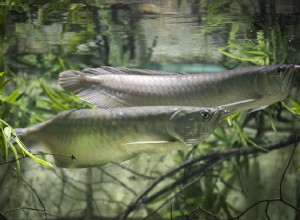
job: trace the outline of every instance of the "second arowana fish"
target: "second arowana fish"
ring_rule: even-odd
[[[59,77],[59,84],[66,90],[75,93],[84,100],[103,108],[133,106],[163,106],[167,105],[182,106],[223,107],[231,113],[250,109],[261,108],[285,99],[291,90],[296,73],[300,74],[300,66],[291,64],[288,65],[254,66],[216,73],[202,74],[186,74],[172,73],[157,71],[110,67],[92,68],[79,71],[69,70],[61,73]]]
[[[86,109],[64,112],[45,122],[25,128],[19,128],[15,129],[17,134],[27,147],[41,146],[53,154],[57,167],[63,167],[74,168],[100,165],[110,162],[127,160],[142,153],[153,154],[151,153],[165,152],[176,149],[186,149],[197,144],[207,136],[212,133],[221,115],[226,112],[221,108],[216,109],[195,107],[153,106],[155,107],[133,107],[109,109]]]

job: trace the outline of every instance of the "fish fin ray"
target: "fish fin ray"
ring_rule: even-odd
[[[75,92],[79,90],[84,86],[83,83],[85,77],[83,73],[79,71],[69,70],[62,72],[59,74],[59,78],[58,80],[60,85],[64,90],[72,92]]]
[[[230,111],[228,113],[232,112],[233,111],[240,111],[241,108],[245,108],[249,109],[248,106],[249,104],[258,102],[261,100],[259,98],[255,99],[249,99],[235,102],[226,104],[219,107],[221,107],[225,109]]]
[[[102,108],[120,107],[124,107],[128,106],[125,101],[119,99],[113,95],[107,92],[103,89],[98,89],[97,82],[87,83],[84,81],[88,78],[93,74],[87,73],[87,76],[84,72],[78,71],[68,70],[60,73],[59,78],[59,83],[62,88],[67,91],[75,93],[81,99]]]
[[[261,106],[250,110],[249,112],[251,113],[257,111],[262,110],[268,107],[270,105],[264,105],[266,106]]]
[[[95,68],[88,68],[83,70],[82,72],[85,74],[94,75],[92,76],[101,75],[108,75],[112,74],[117,75],[175,75],[185,74],[187,73],[170,72],[164,71],[160,71],[144,69],[127,68],[121,67],[117,67],[101,66],[103,67]]]
[[[162,140],[164,141],[145,141],[135,142],[131,142],[123,144],[121,144],[121,146],[130,145],[134,145],[139,144],[137,145],[148,144],[158,144],[171,143],[176,141],[168,141]]]
[[[81,91],[76,93],[77,96],[86,101],[99,107],[104,108],[113,108],[124,107],[128,106],[125,101],[123,101],[117,98],[112,95],[97,89],[89,88],[90,89],[82,90]]]
[[[125,148],[126,152],[130,152],[134,151],[137,155],[143,153],[147,154],[160,153],[165,153],[169,151],[176,150],[184,150],[189,149],[187,145],[179,141],[174,140],[174,141],[167,140],[164,140],[160,141],[146,141],[134,142],[126,143],[119,146]]]

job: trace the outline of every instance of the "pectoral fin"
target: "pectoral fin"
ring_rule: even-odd
[[[136,145],[151,144],[160,144],[171,143],[175,143],[171,141],[142,141],[140,142],[131,142],[123,144],[121,144],[121,146],[130,145]]]
[[[189,145],[187,145],[179,141],[173,140],[175,141],[169,141],[164,140],[160,141],[148,141],[134,142],[126,143],[119,146],[124,148],[126,148],[125,149],[127,153],[137,154],[146,153],[146,154],[161,153],[166,152],[174,150],[182,150],[187,149]]]
[[[259,98],[255,99],[249,99],[236,102],[230,103],[229,103],[225,105],[219,106],[230,112],[227,113],[231,114],[229,113],[235,112],[242,111],[246,109],[251,109],[251,106],[253,106],[253,108],[258,108],[258,103],[262,100]]]
[[[264,105],[266,106],[261,106],[253,109],[251,110],[250,111],[250,112],[254,112],[257,111],[262,110],[268,107],[270,105]]]

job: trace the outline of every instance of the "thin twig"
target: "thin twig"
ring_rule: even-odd
[[[166,186],[160,190],[156,192],[152,195],[142,200],[142,203],[149,203],[154,200],[161,196],[165,193],[174,188],[178,185],[185,182],[189,179],[195,175],[200,175],[212,168],[215,164],[219,162],[219,160],[214,159],[210,161],[202,166],[197,167],[194,169],[189,171],[184,175],[170,184]]]
[[[69,157],[70,159],[74,159],[74,156],[72,155],[67,155],[63,154],[53,153],[39,152],[41,153],[37,153],[31,154],[35,156],[41,156],[48,155],[57,156],[55,155],[60,156]],[[31,158],[27,155],[20,157],[19,158],[4,162],[0,163],[0,167],[2,165],[8,164],[19,161],[26,158]]]
[[[44,213],[45,217],[46,220],[47,220],[47,212],[45,207],[42,201],[34,188],[20,175],[19,174],[19,178],[21,178],[21,179],[34,193],[37,198],[43,209],[42,209]],[[16,168],[10,164],[9,164],[12,169],[16,170]],[[40,209],[39,209],[34,209],[32,210],[41,211]]]
[[[279,149],[290,145],[296,142],[294,135],[292,136],[274,143],[268,144],[263,145],[262,148],[266,149],[267,151],[265,151],[259,148],[254,148],[232,149],[225,152],[215,152],[200,156],[188,161],[187,161],[172,169],[160,176],[155,180],[146,188],[132,201],[128,207],[121,216],[120,219],[126,219],[129,214],[136,209],[142,200],[143,200],[143,203],[149,202],[153,198],[149,197],[147,199],[142,199],[151,191],[161,182],[165,179],[172,176],[182,170],[193,165],[193,164],[197,163],[201,161],[216,159],[217,160],[226,160],[231,157],[236,156],[251,154],[255,154],[259,152],[264,153],[271,150]],[[178,183],[176,181],[172,187]],[[155,194],[158,195],[158,193]],[[197,168],[200,169],[202,168]],[[191,175],[193,174],[188,174]],[[170,187],[171,189],[171,184]],[[161,192],[163,191],[158,191]]]
[[[299,137],[297,137],[297,133],[295,131],[295,137],[296,143],[295,143],[290,157],[287,165],[282,175],[279,186],[280,199],[283,199],[282,187],[284,179],[285,176],[288,169],[290,165],[294,154],[296,150],[297,146],[299,143]]]
[[[185,216],[189,218],[193,213],[199,211],[199,210],[213,217],[218,220],[220,220],[220,218],[219,218],[211,212],[207,210],[206,211],[203,207],[202,209],[200,206],[196,208],[190,211],[191,212],[187,215]]]
[[[202,175],[197,175],[197,177],[196,177],[191,181],[187,183],[182,187],[173,195],[168,198],[169,199],[164,199],[167,200],[163,203],[166,204],[173,199],[179,195],[179,194],[185,190],[190,186],[194,184],[194,183],[199,181],[205,174],[205,173],[206,172],[202,173]],[[159,207],[147,216],[145,219],[149,217],[150,217],[156,213],[154,212],[156,212],[164,206],[161,206]],[[215,166],[219,165],[221,162],[222,161],[218,161],[213,165]],[[207,169],[206,171],[208,171]]]
[[[120,167],[125,170],[130,172],[137,176],[148,179],[152,179],[152,180],[156,178],[154,177],[148,176],[137,172],[121,164],[114,162],[110,162],[113,164]]]
[[[265,212],[267,219],[270,220],[270,218],[268,214],[268,210],[270,202],[269,200],[266,205]]]
[[[296,207],[290,203],[284,200],[283,197],[282,187],[285,176],[288,169],[290,165],[294,155],[297,147],[300,141],[300,138],[298,137],[296,132],[293,138],[294,138],[294,144],[293,149],[290,156],[286,167],[281,177],[281,179],[279,185],[279,192],[280,198],[279,198],[260,200],[256,202],[246,209],[236,217],[235,216],[232,220],[238,219],[236,220],[238,220],[250,210],[254,207],[261,203],[267,203],[266,206],[265,211],[267,219],[271,219],[270,218],[268,214],[268,208],[270,203],[273,202],[281,202],[290,207],[294,209],[295,211],[300,212],[300,209]]]
[[[105,170],[100,167],[99,168],[101,171],[102,172],[111,178],[126,189],[136,196],[137,196],[137,193],[132,189],[125,184],[117,178],[109,173],[110,172],[106,172]]]
[[[43,209],[39,209],[28,207],[16,207],[18,208],[14,208],[7,211],[3,213],[5,215],[11,212],[13,212],[23,210],[29,210],[41,212],[45,212],[47,211]]]

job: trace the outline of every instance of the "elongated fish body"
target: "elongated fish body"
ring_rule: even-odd
[[[223,107],[231,113],[266,106],[284,99],[290,92],[296,72],[300,73],[300,65],[282,65],[260,66],[249,67],[217,73],[201,74],[184,74],[145,70],[109,67],[91,68],[80,71],[69,70],[61,73],[59,77],[59,83],[65,90],[76,93],[82,99],[103,108],[131,106],[162,106],[166,105],[183,106],[198,106],[215,107],[219,106]]]
[[[72,168],[93,166],[107,163],[113,161],[121,161],[129,159],[141,153],[150,153],[165,152],[175,149],[187,149],[187,147],[195,145],[212,133],[220,117],[225,111],[221,108],[179,107],[169,106],[165,107],[156,106],[152,107],[133,107],[109,109],[90,109],[69,111],[58,114],[57,116],[45,122],[22,129],[16,129],[18,135],[24,143],[41,145],[49,151],[54,154],[55,162],[58,167],[68,167]],[[69,155],[68,157],[58,155],[58,154]],[[70,159],[71,155],[77,159]]]

